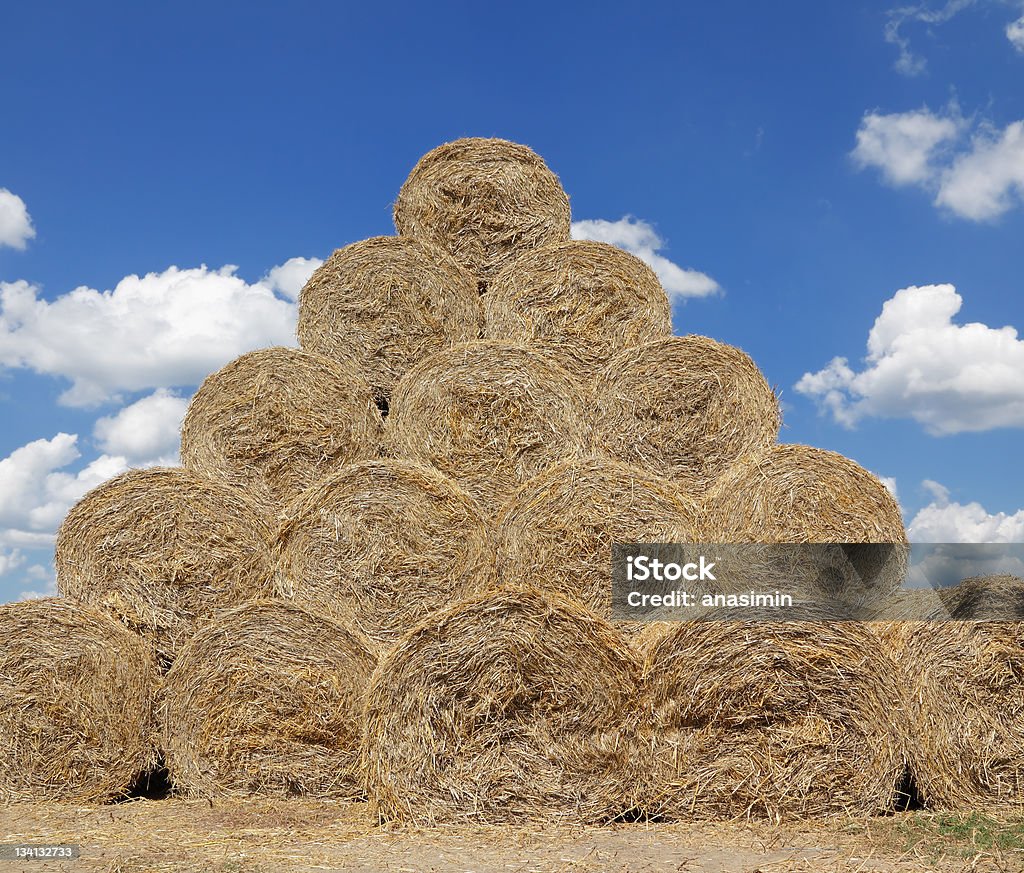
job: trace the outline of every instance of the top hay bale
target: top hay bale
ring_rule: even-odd
[[[302,348],[340,361],[344,365],[355,364],[373,388],[378,404],[386,404],[396,383],[406,371],[428,355],[455,344],[477,339],[480,331],[480,304],[474,277],[460,267],[446,251],[409,237],[376,237],[339,248],[313,275],[300,292],[297,335]]]
[[[803,445],[777,445],[764,452],[743,456],[716,481],[705,495],[703,521],[706,534],[711,542],[734,543],[800,543],[841,544],[854,575],[842,586],[844,590],[822,592],[846,600],[889,596],[900,587],[908,566],[907,540],[899,504],[878,478],[854,462],[836,453]]]
[[[640,704],[640,665],[635,653],[609,624],[571,602],[533,590],[502,589],[468,600],[427,618],[382,659],[373,676],[367,697],[363,758],[371,809],[379,818],[425,824],[454,823],[597,822],[613,818],[633,807],[643,771],[644,714]]]
[[[481,341],[465,344],[427,358],[408,373],[395,389],[385,431],[386,451],[393,456],[432,466],[447,474],[477,501],[485,514],[492,517],[520,484],[559,460],[591,452],[593,438],[588,422],[589,395],[565,370],[536,351],[505,342]]]
[[[140,638],[100,611],[62,598],[49,598],[0,606],[0,780],[0,804],[15,801],[59,801],[96,804],[126,795],[137,778],[156,764],[156,734],[153,705],[158,670],[152,654]]]
[[[512,340],[538,348],[579,378],[588,380],[620,349],[672,336],[671,307],[662,286],[651,268],[637,257],[607,243],[572,240],[535,249],[522,254],[493,279],[484,298],[485,337]]]
[[[88,492],[70,511],[58,531],[55,555],[58,588],[62,594],[108,610],[152,642],[165,665],[172,660],[179,645],[193,633],[197,622],[217,607],[272,593],[273,566],[269,544],[271,532],[261,514],[236,489],[186,470],[170,468],[133,469]]]
[[[377,456],[383,423],[368,384],[352,361],[346,365],[313,352],[277,347],[246,353],[207,378],[194,397],[182,425],[181,462],[187,468],[222,480],[249,493],[272,517],[310,484],[342,465]]]
[[[570,211],[568,198],[554,173],[550,171],[542,159],[528,147],[501,139],[465,138],[439,146],[422,157],[403,184],[394,207],[394,223],[400,235],[418,238],[447,250],[478,279],[481,289],[516,256],[535,247],[570,239]]]
[[[739,457],[768,449],[777,440],[781,419],[777,397],[754,362],[742,350],[699,335],[668,337],[624,350],[612,358],[596,380],[598,428],[610,452],[621,461],[688,483],[698,492],[705,489]]]

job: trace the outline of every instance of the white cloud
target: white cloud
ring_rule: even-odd
[[[1013,327],[992,328],[981,323],[955,324],[953,318],[961,308],[962,299],[951,284],[903,288],[885,303],[868,336],[866,367],[857,373],[842,356],[833,359],[822,371],[804,374],[795,387],[798,392],[815,399],[838,423],[851,427],[864,417],[913,418],[934,436],[1002,427],[1024,427],[1024,344]]]
[[[278,298],[267,284],[249,284],[235,275],[235,266],[213,271],[203,267],[189,269],[169,268],[163,272],[123,278],[112,291],[100,291],[82,286],[49,302],[40,296],[40,289],[26,282],[0,283],[0,367],[27,368],[42,374],[70,379],[72,387],[61,396],[62,403],[84,407],[116,399],[124,392],[194,384],[241,353],[260,347],[294,344],[295,304]]]
[[[1008,211],[1024,197],[1024,122],[1018,121],[1007,126],[1001,133],[985,130],[974,137],[969,151],[962,152],[942,173],[935,202],[962,217],[977,221],[993,219]]]
[[[6,246],[21,250],[26,249],[27,241],[35,237],[36,233],[25,203],[22,198],[5,188],[0,188],[0,247]]]
[[[952,104],[943,116],[924,108],[904,113],[887,114],[867,113],[862,119],[851,156],[860,168],[878,168],[887,182],[895,186],[915,186],[932,194],[935,205],[968,220],[983,221],[997,218],[1024,200],[1024,121],[1016,121],[1000,130],[985,122],[978,122],[971,137],[966,136],[971,125],[961,117],[956,106]]]
[[[166,389],[159,390],[123,408],[115,415],[98,419],[94,427],[94,436],[101,451],[108,455],[125,457],[133,466],[151,466],[157,464],[173,466],[177,464],[181,424],[190,402]]]
[[[959,134],[963,123],[955,113],[946,117],[937,115],[926,108],[908,112],[885,115],[874,113],[866,113],[856,134],[857,144],[851,155],[860,168],[875,167],[881,170],[885,179],[893,185],[922,184],[933,178],[936,172],[933,161],[938,149],[956,138]]]
[[[125,457],[102,455],[74,474],[62,471],[80,457],[76,435],[60,433],[50,439],[39,439],[20,447],[0,462],[0,546],[42,547],[52,543],[54,533],[70,507],[90,489],[128,468]]]
[[[978,502],[963,504],[951,500],[948,489],[934,481],[926,480],[923,484],[933,497],[932,502],[917,513],[908,527],[908,535],[911,541],[941,543],[1015,543],[1024,542],[1024,508],[1012,514],[1000,512],[990,513]]]
[[[18,568],[24,564],[25,558],[22,552],[18,549],[7,550],[0,548],[0,577]]]
[[[933,9],[926,3],[897,8],[888,12],[889,19],[884,29],[885,40],[898,48],[899,54],[894,66],[897,71],[908,76],[916,76],[923,73],[927,66],[926,60],[912,51],[909,40],[902,31],[907,23],[916,23],[933,26],[942,24],[950,20],[962,11],[975,4],[976,0],[948,0],[940,9]]]
[[[650,224],[629,215],[617,221],[598,219],[573,222],[571,226],[572,239],[604,242],[619,247],[633,254],[651,266],[670,298],[704,297],[718,293],[722,290],[716,281],[704,273],[694,270],[683,268],[657,252],[664,248],[665,243]]]
[[[1024,14],[1021,17],[1007,24],[1005,32],[1008,39],[1017,51],[1024,53]]]
[[[272,268],[264,278],[263,283],[275,291],[292,300],[296,300],[302,288],[312,275],[314,271],[322,265],[323,261],[317,258],[294,257],[282,264]]]
[[[24,575],[26,581],[38,586],[38,589],[26,590],[21,591],[17,599],[22,601],[54,596],[57,592],[55,573],[52,567],[47,568],[40,565],[33,565],[27,569]]]
[[[899,497],[897,484],[897,480],[893,477],[878,476],[879,479],[895,500],[899,503]]]

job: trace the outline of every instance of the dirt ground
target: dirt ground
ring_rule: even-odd
[[[546,826],[517,828],[481,827],[422,829],[371,826],[364,804],[258,800],[242,801],[143,800],[103,807],[16,805],[0,809],[0,844],[80,844],[82,857],[73,861],[0,861],[0,873],[58,871],[73,873],[285,873],[312,873],[316,871],[435,871],[449,873],[594,873],[661,871],[685,873],[881,873],[993,871],[1024,871],[1024,819],[989,815],[941,816],[911,813],[885,818],[832,821],[779,826],[741,823],[664,824],[640,823],[588,828]]]

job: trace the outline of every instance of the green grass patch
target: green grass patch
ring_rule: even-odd
[[[1003,818],[979,812],[934,814],[918,813],[910,815],[897,824],[896,829],[906,841],[906,849],[927,852],[934,855],[947,854],[954,851],[966,857],[982,853],[1024,852],[1024,817],[1010,816]]]

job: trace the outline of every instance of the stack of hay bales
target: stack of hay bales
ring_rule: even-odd
[[[847,460],[804,447],[776,446],[780,424],[777,397],[754,363],[740,350],[701,336],[672,336],[670,303],[653,270],[633,256],[601,243],[571,241],[569,201],[557,178],[531,149],[501,140],[469,139],[443,145],[422,157],[400,190],[394,211],[397,234],[339,248],[299,295],[300,348],[252,351],[207,378],[183,422],[181,470],[133,471],[86,495],[65,521],[57,545],[58,584],[65,601],[101,607],[138,636],[141,654],[124,667],[145,674],[145,655],[160,658],[162,691],[137,718],[141,746],[122,769],[138,771],[161,755],[178,792],[195,795],[248,792],[367,796],[377,817],[413,821],[603,821],[640,808],[679,816],[693,791],[703,815],[781,815],[882,808],[893,776],[891,722],[878,714],[889,692],[865,635],[836,626],[815,633],[755,628],[737,637],[728,622],[704,622],[700,633],[674,628],[642,658],[608,617],[610,546],[616,541],[903,543],[899,511],[878,480]],[[775,754],[783,731],[803,718],[786,753],[808,752],[807,762],[745,785],[746,801],[719,802],[738,775],[700,765],[700,743],[758,742]],[[716,673],[718,711],[687,712],[682,684],[659,685],[666,664],[696,667],[720,650],[734,653],[743,669]],[[656,791],[653,729],[690,727],[699,716],[704,734],[686,739],[693,752]],[[774,685],[735,702],[725,686],[775,651]],[[782,783],[821,772],[830,753],[843,763],[828,778],[836,799]],[[808,662],[816,671],[790,722],[776,715],[799,691],[796,673]],[[127,791],[127,776],[110,767],[93,796]],[[875,556],[845,551],[851,574],[876,575]],[[847,762],[862,751],[874,761],[867,774]],[[0,793],[11,792],[12,776],[0,771]]]

